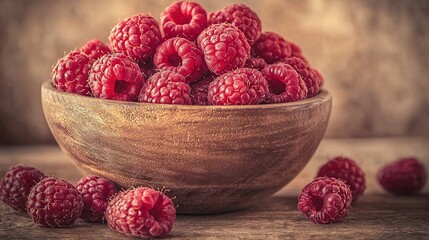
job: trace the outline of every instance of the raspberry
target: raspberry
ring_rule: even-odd
[[[296,44],[290,41],[286,41],[289,45],[291,49],[291,53],[290,57],[297,57],[304,61],[307,65],[308,63],[308,62],[306,58],[304,56],[300,47]]]
[[[208,98],[207,99],[208,93],[208,88],[209,84],[213,81],[215,77],[213,75],[209,75],[197,82],[192,85],[191,86],[191,100],[193,105],[209,105]]]
[[[144,80],[138,64],[132,62],[129,58],[122,54],[110,54],[103,56],[94,63],[89,75],[89,84],[93,94],[96,97],[108,99],[127,101],[132,101],[136,100]]]
[[[119,193],[115,198],[111,200],[107,208],[105,216],[109,227],[114,230],[129,236],[133,236],[143,238],[163,237],[169,235],[172,229],[176,216],[176,210],[171,199],[162,193],[146,187],[141,187],[134,189]]]
[[[208,101],[214,105],[241,105],[258,104],[263,101],[268,91],[268,85],[266,80],[258,70],[247,68],[240,68],[234,71],[226,73],[218,77],[209,85],[208,92]]]
[[[296,57],[292,57],[290,58],[286,58],[281,61],[287,64],[288,64],[294,68],[299,74],[304,81],[308,89],[308,93],[307,97],[311,97],[316,95],[318,94],[320,90],[319,85],[319,81],[318,77],[314,72],[302,59]]]
[[[324,83],[324,78],[321,74],[317,69],[312,69],[314,75],[318,80],[319,89],[321,89]]]
[[[95,60],[99,59],[103,55],[111,53],[111,51],[108,46],[99,40],[96,39],[88,41],[84,46],[82,46],[79,50],[84,53],[91,59],[95,61]]]
[[[269,88],[269,92],[266,97],[266,101],[269,103],[280,103],[296,101],[301,100],[306,98],[307,94],[307,88],[305,83],[296,71],[296,70],[289,65],[282,63],[275,63],[267,66],[262,72],[263,76],[264,76],[268,83]]]
[[[344,219],[347,215],[350,209],[352,200],[351,192],[348,185],[347,185],[342,181],[338,179],[326,177],[317,177],[310,183],[303,188],[298,198],[298,209],[307,217],[316,224],[326,224],[338,222]]]
[[[109,198],[115,195],[118,191],[114,184],[110,181],[106,179],[96,176],[88,176],[83,178],[76,184],[76,188],[80,193],[83,199],[84,207],[80,217],[89,222],[100,222],[103,220],[106,208],[107,208]]]
[[[263,32],[260,36],[256,41],[252,47],[253,54],[258,57],[262,58],[269,64],[277,62],[287,57],[290,57],[291,53],[291,47],[285,39],[279,35],[273,32]]]
[[[192,42],[184,38],[175,37],[167,40],[160,45],[158,47],[154,56],[154,63],[158,69],[170,71],[178,73],[185,77],[186,81],[190,83],[199,80],[207,70],[207,67],[204,61],[204,57],[200,49]]]
[[[426,182],[426,171],[424,165],[415,158],[411,157],[403,158],[398,160],[383,167],[378,173],[378,180],[382,187],[386,190],[392,193],[399,195],[409,195],[417,193],[422,189]]]
[[[208,18],[209,24],[229,23],[236,27],[243,32],[251,46],[255,41],[261,34],[261,22],[259,18],[255,12],[247,6],[243,4],[234,4],[229,6],[228,6],[217,12],[210,13]]]
[[[320,168],[317,177],[331,177],[343,180],[350,188],[352,195],[354,201],[358,199],[363,193],[365,189],[365,174],[361,169],[356,163],[356,162],[349,158],[343,157],[336,157],[328,162]]]
[[[82,199],[82,197],[76,188],[70,183],[64,180],[61,180],[54,177],[47,177],[42,180],[33,187],[28,198],[27,211],[34,222],[43,227],[49,227],[53,228],[58,227],[68,227],[74,224],[74,223],[80,215],[84,206]]]
[[[171,104],[180,104],[189,105],[191,104],[190,93],[190,86],[186,82],[185,78],[181,75],[173,72],[167,71],[164,71],[153,74],[147,81],[142,88],[139,96],[137,101],[144,102],[152,103]]]
[[[114,53],[122,53],[137,61],[144,61],[152,57],[155,52],[156,47],[162,42],[162,39],[158,23],[150,14],[141,13],[124,20],[114,27],[111,32],[109,38],[111,47]]]
[[[151,76],[156,72],[155,65],[154,67],[153,61],[154,60],[150,59],[144,62],[142,61],[138,62],[138,64],[142,73],[143,77],[143,79],[147,79]]]
[[[250,47],[243,33],[235,27],[230,24],[214,24],[205,29],[198,37],[197,42],[204,55],[205,61],[210,71],[215,74],[219,75],[244,66],[245,63],[250,54]]]
[[[262,71],[267,65],[267,64],[263,58],[253,57],[252,57],[246,60],[245,67],[250,68],[256,69],[260,71]]]
[[[66,92],[75,93],[81,95],[90,95],[91,91],[88,85],[88,75],[92,65],[93,61],[85,54],[77,50],[71,52],[67,55],[59,60],[53,70],[52,76],[52,80],[54,87],[62,91]]]
[[[16,210],[21,211],[26,211],[26,207],[27,199],[32,187],[43,178],[46,176],[42,172],[35,168],[22,165],[15,165],[10,168],[0,182],[0,199],[6,204]]]
[[[165,9],[161,14],[161,28],[166,38],[179,37],[185,38],[191,41],[195,41],[198,36],[207,26],[207,13],[198,3],[192,2],[178,1],[180,2],[175,2]]]

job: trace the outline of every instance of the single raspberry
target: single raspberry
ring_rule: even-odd
[[[312,97],[318,94],[320,90],[319,85],[319,81],[318,77],[314,72],[302,59],[295,57],[291,57],[289,58],[284,59],[281,61],[287,64],[288,64],[294,68],[299,74],[304,81],[308,89],[308,92],[307,97]]]
[[[139,96],[137,101],[144,102],[152,103],[171,104],[180,104],[189,105],[191,104],[190,93],[191,90],[185,79],[182,75],[173,72],[167,71],[163,71],[153,74],[147,81],[142,88]]]
[[[246,60],[245,67],[250,68],[256,69],[260,71],[262,71],[267,65],[267,64],[263,58],[253,57],[252,57]]]
[[[236,27],[243,32],[247,39],[250,45],[252,45],[260,35],[262,27],[260,19],[257,15],[252,9],[247,6],[243,4],[234,4],[229,6],[228,6],[217,12],[210,13],[208,18],[209,24],[229,23]]]
[[[28,197],[32,187],[38,183],[45,175],[39,170],[35,168],[26,166],[20,164],[11,167],[6,173],[0,182],[0,199],[6,204],[16,210],[21,211],[26,211],[26,205]]]
[[[161,29],[165,36],[165,38],[180,37],[185,38],[191,41],[195,41],[198,36],[207,26],[207,14],[205,10],[196,2],[191,2],[179,1],[173,3],[162,12],[160,17],[161,21]]]
[[[176,210],[171,199],[162,193],[146,187],[141,187],[122,192],[109,202],[105,215],[108,225],[111,229],[129,236],[133,236],[143,238],[163,237],[169,235],[173,227],[174,222],[176,218]]]
[[[80,217],[81,218],[89,222],[100,222],[103,220],[106,208],[108,204],[108,200],[118,192],[118,191],[114,184],[110,181],[95,175],[91,176],[84,177],[76,184],[76,188],[80,193],[83,199],[84,207]]]
[[[424,165],[414,157],[406,157],[398,160],[385,166],[379,171],[377,176],[380,184],[384,189],[392,193],[399,195],[409,195],[417,193],[422,189],[426,182],[426,170]]]
[[[209,85],[208,92],[208,101],[213,105],[241,105],[258,104],[262,102],[268,92],[268,85],[266,80],[258,70],[247,68],[240,68],[238,69],[224,74],[218,77]]]
[[[290,41],[285,41],[290,45],[291,51],[291,53],[289,57],[297,57],[304,61],[307,65],[309,63],[303,54],[301,48],[296,44]]]
[[[343,157],[335,157],[320,168],[317,177],[331,177],[343,180],[350,188],[354,202],[356,200],[363,194],[366,187],[365,182],[365,175],[364,173],[356,162],[349,158]]]
[[[54,87],[62,91],[66,92],[75,93],[81,95],[90,95],[91,91],[88,85],[88,75],[91,68],[93,62],[87,55],[83,53],[78,50],[75,50],[59,60],[55,66],[52,73],[52,80]]]
[[[212,75],[208,75],[199,81],[191,85],[191,95],[190,93],[192,104],[195,105],[209,105],[208,98],[208,87],[211,82],[216,78]]]
[[[40,226],[53,228],[60,227],[68,227],[74,224],[74,223],[80,215],[84,206],[82,197],[76,188],[70,183],[64,180],[61,180],[54,177],[47,177],[42,180],[33,187],[28,197],[27,210],[28,213],[35,223],[36,223]]]
[[[136,100],[144,80],[138,64],[132,61],[126,56],[122,54],[110,54],[103,56],[94,63],[89,75],[89,84],[93,94],[96,97],[108,99],[127,101],[132,101]]]
[[[256,41],[252,47],[252,51],[255,56],[263,58],[268,64],[271,64],[279,61],[287,57],[290,57],[291,53],[291,47],[285,39],[281,36],[273,32],[263,32],[260,36]]]
[[[186,81],[190,83],[194,82],[200,79],[207,70],[207,67],[204,61],[204,57],[200,49],[192,42],[184,38],[175,37],[167,40],[160,45],[158,47],[154,56],[154,63],[157,68],[161,70],[165,70],[175,72],[180,74],[185,77]]]
[[[321,89],[324,83],[324,78],[322,74],[318,70],[313,68],[312,71],[313,71],[313,75],[317,78],[319,87],[319,89]]]
[[[155,67],[152,59],[150,59],[148,60],[143,62],[143,61],[138,62],[138,64],[142,73],[143,77],[143,79],[147,79],[155,73],[156,73],[156,67]]]
[[[298,209],[307,217],[316,224],[326,224],[338,222],[344,219],[347,215],[351,207],[352,197],[350,189],[342,180],[326,177],[317,177],[310,183],[303,188],[298,198]]]
[[[198,37],[197,42],[204,55],[205,61],[210,71],[215,74],[218,75],[228,72],[237,68],[243,67],[250,54],[250,47],[243,33],[235,27],[230,24],[214,24],[205,29]]]
[[[282,63],[277,63],[269,65],[263,69],[262,73],[268,83],[269,88],[269,92],[266,96],[266,101],[269,103],[278,103],[291,102],[301,100],[306,98],[307,94],[307,88],[305,83],[295,69],[289,65]]]
[[[95,61],[95,60],[99,59],[103,55],[111,53],[111,51],[108,46],[99,40],[96,39],[88,41],[84,46],[82,46],[79,50],[87,55],[91,59]]]
[[[158,23],[150,14],[141,13],[124,20],[114,27],[111,32],[109,38],[112,50],[117,53],[122,53],[137,61],[144,61],[152,57],[155,52],[156,47],[162,42],[162,39]]]

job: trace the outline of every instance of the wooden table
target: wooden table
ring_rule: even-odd
[[[320,239],[324,238],[337,239],[347,238],[360,239],[429,239],[429,184],[426,185],[422,194],[410,197],[398,197],[384,193],[376,181],[375,175],[380,166],[398,157],[411,155],[419,157],[429,170],[429,138],[383,138],[379,139],[324,139],[315,155],[303,171],[288,185],[273,196],[246,210],[223,214],[199,216],[178,215],[171,237],[178,239],[188,239],[192,238],[203,239],[282,239],[309,238]],[[354,205],[348,217],[341,223],[329,225],[315,225],[303,217],[298,211],[296,206],[297,202],[296,197],[301,188],[314,177],[319,166],[323,164],[327,158],[338,155],[351,156],[361,165],[367,176],[367,190],[364,196]],[[0,239],[126,239],[128,238],[111,230],[104,224],[90,224],[79,219],[73,228],[62,229],[47,229],[38,227],[24,214],[17,213],[0,203]],[[31,165],[39,168],[49,175],[54,175],[76,183],[82,175],[66,157],[57,146],[34,146],[30,147],[0,147],[0,176],[3,176],[9,166],[19,163]]]

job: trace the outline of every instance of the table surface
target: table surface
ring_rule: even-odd
[[[214,239],[222,238],[233,239],[265,239],[312,238],[319,239],[323,238],[338,239],[346,238],[361,239],[410,239],[429,239],[429,184],[427,184],[421,194],[409,197],[400,197],[391,195],[384,192],[377,183],[375,176],[378,169],[386,163],[403,156],[416,156],[429,168],[429,138],[375,138],[371,139],[324,139],[313,157],[302,172],[290,183],[276,194],[245,210],[222,214],[197,216],[193,215],[178,215],[171,237],[177,239],[183,238]],[[316,225],[304,218],[297,209],[297,195],[302,187],[314,177],[318,168],[326,162],[328,158],[338,155],[349,156],[357,161],[361,166],[366,174],[367,188],[364,196],[353,205],[348,217],[341,223],[326,225]],[[112,231],[104,224],[91,224],[78,219],[73,228],[57,229],[47,229],[36,226],[28,216],[13,211],[4,204],[0,204],[0,239],[76,239],[80,238],[91,239],[130,239],[125,236]],[[56,146],[32,146],[30,147],[0,147],[0,177],[4,174],[10,166],[20,163],[34,166],[44,171],[48,175],[52,175],[69,180],[75,184],[82,176],[65,154]]]

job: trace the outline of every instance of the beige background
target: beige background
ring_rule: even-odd
[[[325,88],[332,93],[334,100],[333,112],[327,134],[328,137],[358,137],[414,135],[429,136],[429,1],[368,1],[305,1],[297,0],[291,1],[269,0],[267,1],[239,1],[252,7],[260,17],[265,31],[276,31],[288,39],[299,43],[312,64],[321,70],[326,80]],[[96,38],[106,41],[110,30],[119,20],[140,12],[149,12],[159,19],[159,14],[171,1],[116,0],[76,1],[44,1],[0,0],[0,145],[19,144],[48,143],[53,141],[44,119],[40,101],[40,87],[42,82],[49,79],[52,66],[64,53],[82,45],[88,40]],[[200,1],[207,11],[217,10],[236,1]]]

